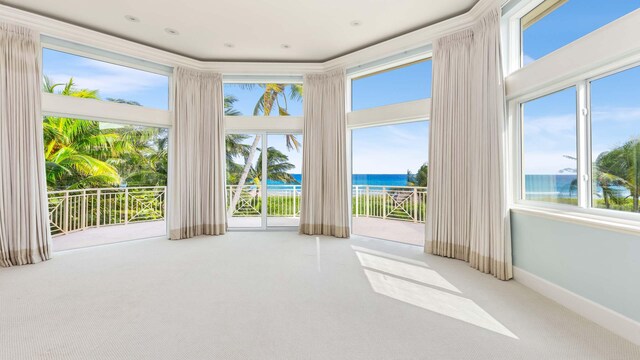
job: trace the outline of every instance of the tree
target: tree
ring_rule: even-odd
[[[419,169],[415,175],[409,170],[407,170],[407,186],[415,186],[426,187],[428,183],[428,166],[425,162]]]
[[[117,135],[112,132],[102,132],[97,122],[73,119],[64,117],[45,116],[43,123],[46,174],[48,187],[53,189],[58,188],[78,188],[107,185],[118,185],[121,179],[115,167],[102,159],[113,153],[118,149],[114,146]],[[98,99],[98,90],[76,89],[72,78],[66,83],[59,83],[55,84],[45,75],[43,83],[43,91],[55,94],[58,87],[62,87],[58,94],[68,96]]]
[[[275,105],[280,116],[289,116],[288,109],[288,103],[286,90],[287,84],[279,84],[269,83],[267,84],[261,84],[257,85],[264,89],[263,94],[258,100],[254,107],[253,116],[270,116]],[[236,206],[241,196],[245,184],[252,168],[252,164],[261,139],[261,135],[256,135],[253,142],[249,148],[244,167],[238,179],[237,186],[231,200],[228,212],[228,216],[232,216]],[[289,87],[289,100],[301,100],[303,89],[301,84],[291,84]],[[300,144],[295,135],[285,134],[287,148],[290,150],[294,149],[299,152]],[[255,84],[241,84],[243,88],[250,89],[256,86]]]
[[[603,190],[603,197],[605,201],[605,206],[610,207],[609,199],[615,199],[616,194],[615,190],[615,186],[622,186],[629,190],[632,199],[634,212],[639,212],[640,180],[640,138],[635,138],[618,147],[599,155],[595,163],[596,170],[594,175],[598,184]]]
[[[267,176],[268,180],[277,181],[288,183],[298,184],[298,182],[288,171],[295,168],[295,165],[288,162],[288,156],[273,147],[269,147],[267,151]],[[262,180],[262,152],[260,152],[255,169],[251,170],[251,176],[259,182]]]

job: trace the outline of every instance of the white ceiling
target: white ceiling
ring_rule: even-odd
[[[0,0],[1,3],[47,16],[201,60],[292,61],[308,62],[324,61],[410,31],[460,14],[470,9],[478,0],[281,0],[271,1],[249,0],[123,0],[89,1],[67,0]],[[124,15],[133,15],[141,20],[136,23],[127,21]],[[171,28],[180,32],[178,36],[166,34],[164,28]],[[351,21],[361,21],[361,26],[350,26]],[[225,43],[234,44],[233,48],[225,47]],[[284,49],[281,44],[288,44],[290,48]]]

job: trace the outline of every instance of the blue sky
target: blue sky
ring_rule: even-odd
[[[136,101],[144,106],[159,109],[168,109],[168,93],[169,85],[167,76],[152,73],[66,53],[44,48],[43,53],[43,73],[48,76],[56,83],[67,83],[72,76],[77,88],[82,89],[99,90],[99,95],[102,99],[111,98],[119,98]]]

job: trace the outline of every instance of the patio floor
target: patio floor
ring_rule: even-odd
[[[64,235],[60,235],[53,238],[52,242],[54,251],[60,251],[85,247],[108,244],[125,241],[162,236],[166,236],[166,225],[165,221],[154,221],[150,222],[133,223],[125,225],[117,225],[105,226],[98,228],[92,228]]]
[[[65,235],[60,235],[53,238],[53,251],[60,251],[146,238],[166,236],[166,221],[154,221],[152,222],[134,223],[126,225],[119,225],[105,226],[98,228],[92,228]],[[353,234],[394,241],[415,245],[424,245],[424,224],[377,218],[353,217]],[[262,220],[258,217],[234,217],[229,220],[229,228],[259,228]],[[299,223],[299,217],[269,217],[267,221],[269,226],[284,226],[297,227]]]
[[[414,245],[423,245],[425,234],[425,223],[416,223],[405,221],[378,218],[358,217],[352,217],[353,233],[358,235],[388,240]]]

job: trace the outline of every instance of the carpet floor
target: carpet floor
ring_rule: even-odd
[[[503,282],[469,268],[466,263],[424,254],[419,247],[356,236],[350,240],[304,236],[291,232],[233,232],[221,237],[202,237],[180,241],[149,239],[55,253],[53,260],[34,265],[0,269],[0,359],[495,359],[640,359],[640,348],[514,281]]]

